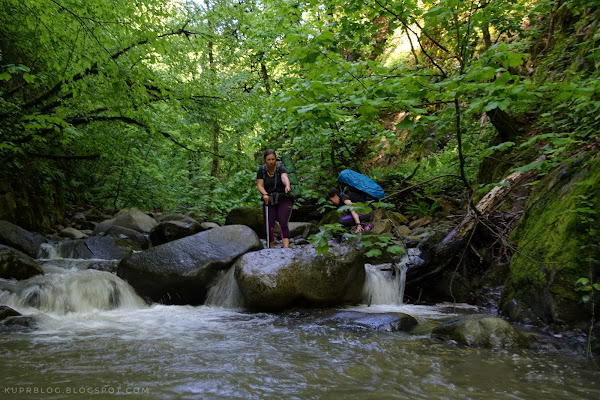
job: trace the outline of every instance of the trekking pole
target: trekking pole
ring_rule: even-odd
[[[266,218],[265,218],[266,238],[266,248],[269,248],[270,246],[269,227],[269,209],[268,204],[264,204],[264,200],[263,203],[263,207],[265,207],[265,212]]]

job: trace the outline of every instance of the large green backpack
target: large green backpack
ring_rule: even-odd
[[[302,195],[300,186],[298,180],[293,161],[291,155],[286,154],[281,156],[281,160],[288,172],[288,176],[290,183],[291,191],[295,199],[299,199]]]

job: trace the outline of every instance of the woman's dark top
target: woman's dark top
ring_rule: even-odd
[[[365,193],[358,191],[350,189],[340,193],[340,198],[342,205],[343,205],[346,200],[350,200],[353,203],[366,203],[369,201],[368,197]]]
[[[281,174],[285,173],[287,174],[288,172],[284,165],[278,163],[276,170],[273,177],[270,177],[267,172],[266,164],[263,164],[258,170],[257,175],[257,179],[263,179],[264,183],[264,187],[268,194],[275,193],[285,193],[285,186],[281,179]]]

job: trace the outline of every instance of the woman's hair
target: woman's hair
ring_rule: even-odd
[[[276,154],[274,150],[272,149],[266,149],[264,152],[263,159],[266,159],[267,156],[271,154],[275,155],[276,157]]]
[[[326,196],[327,201],[328,200],[336,196],[341,196],[341,194],[339,190],[334,188],[330,188]]]

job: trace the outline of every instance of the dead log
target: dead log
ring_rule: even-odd
[[[508,195],[514,191],[518,187],[526,183],[533,181],[537,175],[537,171],[515,172],[511,174],[502,181],[500,185],[496,186],[481,199],[476,206],[478,213],[472,210],[467,214],[461,223],[444,241],[455,240],[460,240],[470,236],[477,225],[479,218],[484,218],[490,215],[500,207],[506,199]]]

